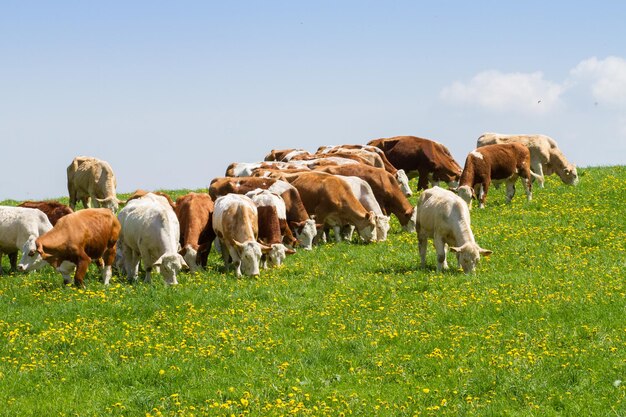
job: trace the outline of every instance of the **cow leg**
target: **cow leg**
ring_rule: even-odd
[[[489,182],[485,182],[483,183],[478,185],[478,188],[476,192],[476,197],[479,202],[479,208],[483,209],[484,207],[485,209],[485,203],[487,192],[488,192]]]
[[[341,233],[341,226],[337,225],[336,225],[332,227],[334,232],[335,242],[337,243],[341,242],[342,238]]]
[[[418,232],[418,241],[419,253],[421,261],[421,268],[425,268],[426,266],[426,260],[427,246],[428,240],[427,236],[424,235]]]
[[[543,166],[541,162],[542,161],[534,161],[536,162],[531,161],[530,168],[533,172],[539,176],[540,178],[541,179],[537,178],[540,188],[544,188],[544,179]],[[532,180],[536,179],[534,178],[536,177],[532,176]]]
[[[441,236],[435,235],[433,242],[436,250],[437,256],[437,272],[441,272],[443,270],[448,270],[448,265],[446,257],[446,245]]]
[[[508,179],[506,182],[506,202],[509,203],[511,202],[516,192],[515,185],[516,178],[511,178],[513,179]]]
[[[109,282],[112,275],[112,266],[115,261],[116,249],[115,242],[113,242],[113,245],[108,247],[105,251],[101,259],[105,265],[102,269],[102,277],[104,285],[109,285]]]
[[[84,278],[87,272],[90,262],[91,264],[91,258],[85,253],[83,252],[79,254],[78,260],[76,266],[76,270],[74,278],[74,285],[81,288],[84,288]]]
[[[3,254],[4,253],[0,252],[0,276],[4,275],[3,274],[3,270],[1,265],[2,263],[2,258]]]
[[[417,191],[428,188],[429,180],[428,172],[426,171],[418,171],[419,178],[418,181],[417,187]]]
[[[140,260],[138,255],[129,247],[124,244],[122,249],[123,257],[124,267],[129,282],[132,283],[137,280],[138,274],[139,264]]]
[[[12,252],[14,253],[9,253],[8,255],[10,266],[10,272],[13,273],[17,272],[17,252]]]
[[[342,226],[341,231],[341,236],[343,240],[352,241],[352,237],[356,226],[349,224]]]

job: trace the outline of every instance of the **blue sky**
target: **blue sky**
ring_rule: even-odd
[[[366,142],[373,138],[406,135],[426,137],[446,144],[461,165],[482,132],[541,133],[554,137],[569,160],[580,166],[626,164],[626,3],[615,1],[598,2],[406,1],[385,2],[355,1],[301,2],[124,1],[96,2],[72,1],[2,1],[0,11],[0,199],[42,199],[67,195],[65,169],[75,155],[89,155],[108,160],[117,174],[118,190],[204,188],[214,176],[221,176],[231,161],[260,161],[269,150],[294,147],[314,150],[321,145]]]

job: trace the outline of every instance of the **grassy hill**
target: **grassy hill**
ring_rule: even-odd
[[[0,416],[54,416],[121,415],[133,416],[250,415],[363,415],[367,416],[466,415],[608,416],[625,414],[626,374],[626,167],[583,168],[579,186],[565,186],[553,175],[542,189],[535,188],[533,202],[527,203],[520,186],[512,204],[504,204],[504,188],[490,190],[485,210],[472,210],[473,231],[479,244],[495,253],[479,263],[476,275],[463,275],[451,258],[451,272],[436,273],[434,249],[429,242],[427,270],[420,269],[416,234],[402,233],[395,220],[388,242],[376,244],[328,244],[290,256],[283,268],[265,271],[256,280],[223,273],[221,259],[212,251],[207,272],[180,275],[180,286],[166,287],[161,280],[131,285],[114,275],[110,287],[103,287],[93,266],[82,289],[62,286],[62,278],[49,267],[28,275],[7,275],[8,261],[3,259],[4,276],[0,277]]]

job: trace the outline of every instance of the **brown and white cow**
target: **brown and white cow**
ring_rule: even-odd
[[[479,207],[484,208],[488,190],[492,181],[502,181],[506,182],[507,203],[511,201],[515,193],[515,182],[519,176],[523,179],[528,202],[532,200],[532,191],[531,176],[536,175],[530,171],[530,154],[528,148],[518,143],[489,145],[476,149],[468,154],[458,187],[458,195],[471,207],[471,200],[474,195],[479,202]]]
[[[572,185],[577,185],[578,179],[576,166],[568,162],[555,140],[548,136],[536,134],[528,135],[512,135],[493,133],[485,133],[478,138],[477,143],[477,147],[481,147],[492,144],[500,144],[516,142],[522,144],[528,148],[530,152],[530,168],[536,175],[541,188],[544,186],[544,175],[557,174],[565,184]]]
[[[369,242],[376,240],[376,231],[375,214],[365,209],[355,196],[350,187],[343,179],[321,172],[302,172],[304,173],[286,175],[287,180],[297,189],[308,212],[311,216],[315,216],[316,221],[329,226],[335,229],[335,239],[340,242],[341,238],[340,230],[343,225],[354,224],[363,240]]]
[[[316,170],[336,175],[355,176],[365,180],[369,185],[384,214],[395,214],[404,230],[413,233],[415,229],[415,209],[410,203],[406,196],[401,192],[398,186],[397,181],[392,175],[383,169],[360,165],[355,166],[351,165],[344,166],[333,166],[316,168]]]
[[[214,208],[213,200],[208,194],[192,192],[176,199],[175,211],[180,227],[180,240],[181,248],[180,252],[192,273],[206,267],[212,243],[216,237],[212,227],[212,216]]]
[[[412,192],[409,186],[409,181],[408,177],[403,169],[398,169],[392,165],[382,150],[375,146],[367,145],[349,144],[351,145],[325,146],[320,146],[316,153],[319,154],[332,154],[346,150],[352,151],[357,150],[361,152],[367,152],[377,154],[383,163],[383,166],[386,171],[394,175],[399,184],[402,191],[407,197],[412,195]],[[375,166],[373,163],[369,165]]]
[[[296,253],[293,249],[287,248],[283,243],[283,230],[290,231],[286,224],[286,210],[284,202],[280,196],[268,190],[256,189],[245,194],[256,204],[258,213],[258,239],[260,243],[271,247],[271,251],[267,254],[262,256],[262,264],[264,269],[267,268],[267,263],[271,266],[281,266],[287,255]],[[294,241],[296,240],[291,236]]]
[[[120,204],[125,204],[132,200],[140,198],[150,193],[160,196],[164,197],[167,201],[171,208],[175,210],[176,204],[171,198],[168,194],[160,191],[149,191],[141,189],[137,189],[125,202],[120,202]]]
[[[486,256],[491,255],[492,251],[483,249],[475,242],[470,223],[470,214],[467,204],[458,196],[451,191],[436,186],[425,191],[420,195],[417,206],[417,224],[416,228],[422,269],[426,264],[427,239],[432,238],[437,254],[437,271],[448,269],[446,254],[446,246],[449,245],[449,249],[457,254],[457,262],[466,274],[474,271],[481,255]]]
[[[254,171],[258,169],[277,169],[281,170],[294,169],[309,169],[309,168],[300,164],[294,164],[286,162],[268,161],[249,163],[243,162],[232,162],[227,168],[225,172],[225,177],[244,177],[251,176]]]
[[[255,276],[259,274],[259,264],[263,253],[268,253],[271,248],[258,242],[258,210],[252,200],[244,195],[236,194],[229,194],[216,199],[212,222],[213,228],[220,242],[222,255],[227,271],[233,265],[237,276],[241,276],[242,273],[249,276]]]
[[[380,148],[394,167],[405,171],[409,178],[419,177],[417,188],[419,190],[427,188],[429,182],[436,184],[441,181],[445,182],[451,187],[455,187],[462,171],[460,165],[456,162],[447,148],[443,144],[430,140],[413,136],[400,136],[396,137],[376,139],[367,143]]]
[[[310,218],[302,202],[301,198],[297,189],[288,183],[274,178],[242,177],[223,177],[213,179],[209,187],[209,194],[214,200],[219,197],[230,193],[245,194],[258,188],[267,189],[281,196],[286,206],[286,215],[288,224],[301,247],[306,250],[311,250],[313,241],[317,233],[318,226],[314,220]]]
[[[116,245],[121,229],[120,223],[110,209],[102,208],[81,210],[62,217],[53,228],[35,240],[18,266],[19,270],[28,271],[42,259],[57,269],[63,276],[65,285],[71,283],[69,274],[75,265],[76,271],[74,278],[74,285],[84,287],[84,278],[92,260],[98,261],[99,267],[104,263],[102,270],[102,277],[105,285],[109,283],[111,275],[111,266],[115,260],[116,250]]]
[[[264,161],[278,161],[287,162],[293,157],[297,155],[304,154],[310,154],[309,152],[303,149],[284,149],[280,150],[271,150],[270,153],[265,156]]]
[[[33,208],[41,210],[48,218],[53,227],[59,219],[65,215],[73,213],[73,210],[69,207],[61,203],[54,201],[25,201],[18,206],[20,207],[29,208]]]
[[[67,180],[69,196],[69,206],[74,211],[77,201],[81,201],[86,209],[92,206],[97,208],[101,207],[110,209],[116,213],[121,202],[116,195],[116,178],[110,165],[106,162],[93,157],[80,156],[75,157],[67,169]]]

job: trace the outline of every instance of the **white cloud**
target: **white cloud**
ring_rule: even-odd
[[[563,85],[546,80],[541,72],[525,73],[503,73],[493,70],[482,72],[473,77],[468,83],[456,82],[446,87],[440,92],[440,96],[444,101],[455,104],[479,106],[491,110],[506,112],[512,111],[535,114],[545,113],[559,106],[561,101],[560,97],[564,89]]]
[[[590,58],[580,62],[577,66],[570,71],[570,82],[575,85],[580,84],[588,86],[593,97],[597,102],[604,104],[621,106],[626,105],[626,60],[619,57],[612,56],[600,61],[595,57]]]

